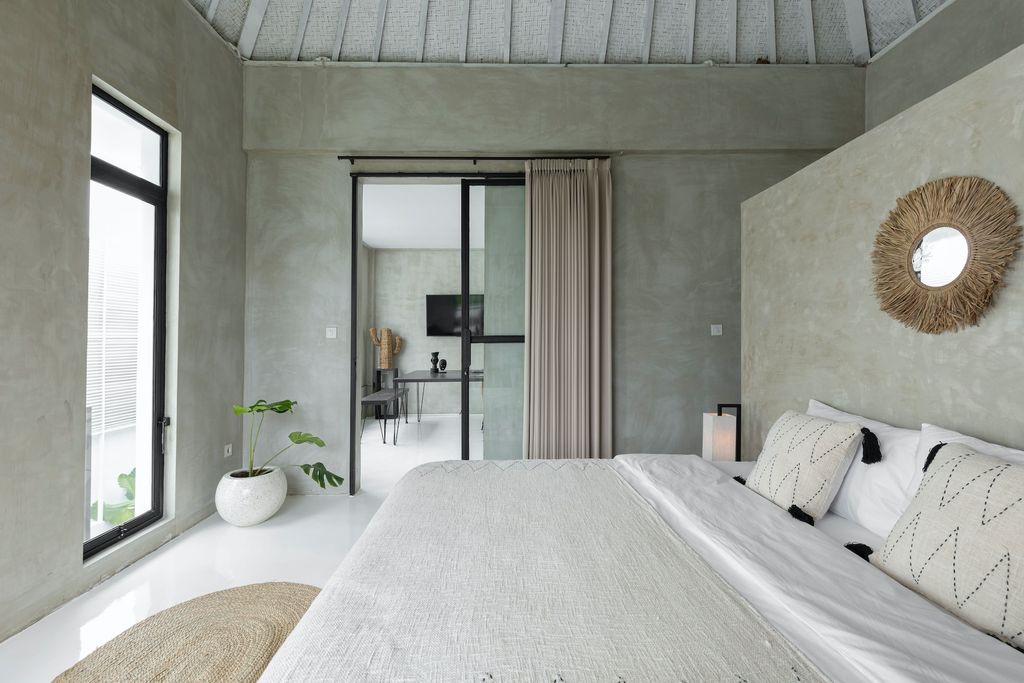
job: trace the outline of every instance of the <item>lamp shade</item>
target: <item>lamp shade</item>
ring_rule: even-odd
[[[703,413],[703,437],[702,456],[705,460],[718,461],[731,461],[736,459],[736,416],[728,414]]]

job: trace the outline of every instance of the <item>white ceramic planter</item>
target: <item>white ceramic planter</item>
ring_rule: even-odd
[[[224,475],[217,486],[215,500],[217,511],[223,519],[233,525],[242,527],[259,524],[274,515],[281,508],[287,493],[287,480],[282,470],[276,467],[268,467],[269,472],[252,478],[231,476],[246,470],[235,470]]]

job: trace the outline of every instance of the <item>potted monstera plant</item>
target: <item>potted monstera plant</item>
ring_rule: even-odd
[[[271,462],[296,445],[310,445],[321,448],[326,445],[321,438],[307,432],[296,431],[289,434],[289,443],[264,460],[257,466],[257,449],[264,420],[268,414],[280,414],[292,412],[298,401],[286,400],[271,402],[262,399],[249,406],[233,405],[233,412],[240,417],[249,416],[249,430],[246,467],[229,472],[222,477],[218,485],[215,498],[216,508],[223,519],[236,526],[249,526],[261,523],[275,514],[283,504],[287,493],[287,481],[281,466],[271,466]],[[344,482],[343,478],[329,471],[321,461],[310,464],[292,465],[299,468],[322,488],[339,486]]]

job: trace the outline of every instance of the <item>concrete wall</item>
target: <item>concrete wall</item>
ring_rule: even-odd
[[[241,445],[241,430],[229,407],[241,394],[244,275],[245,160],[241,148],[241,67],[236,58],[187,3],[176,0],[125,3],[112,0],[41,2],[14,0],[4,5],[4,40],[0,41],[0,209],[3,220],[0,255],[0,432],[3,436],[0,464],[0,640],[148,552],[213,511],[213,493],[220,475],[236,463],[222,459],[223,444]],[[81,517],[84,505],[86,319],[87,315],[90,87],[93,74],[181,132],[172,168],[180,170],[181,184],[172,194],[169,233],[168,411],[173,421],[169,435],[167,519],[83,566]]]
[[[864,70],[850,67],[566,67],[279,65],[248,63],[245,67],[245,143],[253,160],[249,182],[250,292],[264,279],[263,268],[276,264],[252,258],[269,238],[281,258],[299,262],[314,241],[325,259],[345,261],[349,231],[349,165],[325,154],[347,152],[406,154],[432,151],[510,154],[622,151],[614,157],[614,384],[616,451],[697,452],[701,440],[699,413],[739,394],[739,203],[862,132]],[[347,378],[333,355],[325,367],[317,367],[318,304],[305,295],[291,298],[292,319],[312,330],[303,342],[250,325],[247,366],[296,353],[304,356],[302,394],[330,397],[340,415]],[[347,296],[347,269],[306,269],[306,287],[318,297]],[[383,167],[360,161],[358,170],[485,170],[485,165],[390,163]],[[294,238],[285,242],[261,227],[269,210],[282,231],[286,223]],[[313,218],[331,229],[302,227],[310,201],[318,207]],[[726,325],[726,336],[710,338],[712,321]],[[331,464],[341,466],[346,453],[331,450]],[[347,317],[347,298],[337,312]],[[332,439],[347,436],[332,430]]]
[[[1019,206],[1024,206],[1024,124],[1020,117],[1020,93],[1024,87],[1024,48],[1020,48],[901,114],[743,205],[743,395],[747,456],[755,456],[771,423],[786,409],[802,409],[812,397],[853,412],[912,427],[927,421],[1016,447],[1024,447],[1020,415],[1020,389],[1024,381],[1024,273],[1019,254],[993,304],[978,326],[956,333],[926,335],[908,329],[882,312],[873,294],[871,252],[877,230],[899,196],[932,179],[953,175],[980,175],[1000,185]]]
[[[394,333],[403,337],[403,350],[394,358],[401,374],[430,369],[430,352],[439,351],[439,358],[447,359],[449,372],[461,370],[461,339],[457,337],[426,336],[426,294],[458,294],[461,290],[461,260],[459,250],[437,249],[375,249],[375,317],[371,324],[377,327],[391,327]],[[423,414],[459,414],[461,407],[461,390],[457,383],[428,385],[423,400]],[[474,249],[471,253],[470,281],[471,293],[484,295],[484,250]],[[371,345],[367,359],[375,367],[379,351]],[[359,333],[369,339],[367,329],[361,329]],[[415,396],[415,386],[409,385],[410,395]],[[414,397],[409,406],[415,410]]]
[[[871,61],[867,68],[865,116],[867,129],[873,128],[891,117],[941,90],[1024,43],[1024,3],[1019,0],[956,0],[931,15],[911,32]]]

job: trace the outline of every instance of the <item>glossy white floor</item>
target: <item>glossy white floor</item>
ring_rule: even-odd
[[[411,468],[426,462],[459,458],[459,416],[424,416],[421,423],[402,424],[397,445],[383,444],[375,421],[367,420],[362,435],[362,490],[357,496],[289,496],[282,510],[272,519],[254,528],[233,528],[214,514],[176,539],[0,644],[0,681],[46,682],[127,628],[162,609],[209,592],[250,583],[273,581],[290,581],[322,586],[355,542],[396,481]],[[480,416],[472,416],[471,443],[476,454],[481,452]]]

